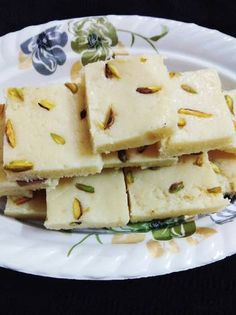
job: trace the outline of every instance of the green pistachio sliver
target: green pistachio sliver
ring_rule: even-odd
[[[186,84],[182,84],[181,87],[184,91],[189,92],[187,93],[197,94],[197,91],[192,87]]]
[[[234,104],[233,99],[230,95],[226,95],[224,96],[228,107],[231,113],[234,115]]]
[[[82,191],[89,193],[94,193],[95,191],[94,187],[92,186],[87,185],[80,183],[76,183],[75,186],[76,188]]]
[[[119,160],[124,163],[127,162],[128,158],[126,152],[126,150],[120,150],[119,152],[118,150],[118,154],[117,152]]]
[[[131,184],[134,183],[134,177],[132,171],[128,171],[126,174],[126,176],[127,184]]]
[[[20,88],[9,88],[8,91],[8,97],[9,97],[15,100],[24,101],[24,99],[23,90]]]
[[[106,115],[105,120],[103,124],[104,126],[104,130],[108,129],[114,124],[115,120],[114,112],[113,111],[112,107],[110,107]]]
[[[221,193],[222,192],[222,188],[220,186],[216,186],[218,187],[215,187],[207,189],[207,192],[210,193],[216,193],[214,194]]]
[[[181,181],[179,182],[173,183],[169,188],[169,193],[174,193],[178,192],[184,188],[184,186],[183,181]]]
[[[64,145],[66,141],[65,140],[64,138],[59,135],[54,133],[50,133],[51,136],[55,143],[62,145]]]

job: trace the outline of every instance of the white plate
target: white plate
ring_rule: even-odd
[[[70,80],[76,80],[80,66],[80,59],[84,62],[93,61],[105,55],[109,59],[113,54],[154,53],[158,48],[159,53],[167,57],[166,63],[170,69],[180,71],[208,67],[212,67],[219,71],[222,79],[224,89],[236,88],[236,39],[216,31],[200,27],[196,25],[162,19],[136,16],[108,16],[100,18],[79,19],[60,21],[54,21],[43,25],[29,27],[15,33],[8,34],[0,39],[0,90],[8,86],[37,85]],[[197,231],[191,236],[180,238],[185,235],[185,230],[172,229],[171,234],[172,239],[167,241],[154,240],[152,232],[120,235],[103,234],[95,235],[47,231],[41,227],[20,222],[0,215],[0,265],[9,268],[29,273],[54,277],[77,279],[120,279],[153,276],[196,267],[221,259],[236,252],[236,221],[232,221],[236,214],[236,207],[232,206],[221,214],[201,218],[196,221]],[[86,236],[89,236],[79,245],[67,256],[68,250]],[[157,36],[168,29],[168,33],[157,42]],[[82,43],[89,40],[91,48],[87,49]],[[226,224],[215,224],[216,220],[221,222]]]

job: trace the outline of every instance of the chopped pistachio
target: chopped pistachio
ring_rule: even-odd
[[[80,183],[76,183],[75,186],[76,188],[82,191],[90,193],[94,193],[95,191],[94,187],[92,186],[87,185]]]
[[[203,155],[202,154],[198,156],[193,164],[200,167],[203,165]]]
[[[160,86],[150,86],[148,87],[139,87],[135,90],[138,92],[142,94],[151,94],[161,91],[162,87]]]
[[[222,188],[220,186],[216,186],[218,187],[215,187],[207,189],[208,193],[221,193],[222,192]]]
[[[225,95],[225,99],[228,107],[231,113],[234,115],[234,103],[232,97],[229,95]]]
[[[74,83],[69,82],[65,83],[65,85],[73,94],[77,93],[78,89],[78,85],[75,83]]]
[[[55,143],[62,145],[64,145],[66,141],[65,140],[64,138],[59,135],[54,133],[50,133],[51,136]]]
[[[106,129],[104,128],[104,124],[102,122],[98,121],[96,122],[97,128],[98,128],[102,130]]]
[[[146,63],[147,59],[148,58],[142,57],[140,59],[141,64],[142,63]]]
[[[149,146],[145,145],[147,146],[144,146],[137,148],[137,152],[139,153],[143,153],[147,148]]]
[[[80,117],[82,121],[85,117],[86,118],[87,113],[86,109],[83,109],[80,113]]]
[[[220,174],[221,172],[220,167],[219,169],[218,165],[214,164],[216,163],[210,162],[211,165],[213,170],[216,174]]]
[[[8,97],[18,101],[24,101],[24,99],[23,90],[20,88],[9,88],[8,91]]]
[[[108,129],[113,125],[115,120],[114,113],[112,107],[110,107],[106,115],[106,116],[103,126],[104,124],[104,130]]]
[[[197,94],[197,91],[192,87],[186,84],[182,84],[181,87],[184,91],[189,92],[187,93]]]
[[[38,104],[39,106],[49,111],[55,107],[55,104],[52,102],[46,99],[43,99],[39,101]]]
[[[175,77],[180,76],[181,73],[180,72],[176,72],[172,71],[170,72],[169,73],[169,77],[171,78]]]
[[[128,159],[126,152],[126,150],[119,150],[117,154],[118,154],[118,157],[120,161],[125,163]]]
[[[169,193],[175,193],[183,189],[184,187],[183,181],[178,182],[174,183],[169,187]]]
[[[128,172],[127,170],[126,176],[127,184],[131,184],[134,183],[134,178],[133,174],[131,170],[129,170]]]
[[[180,108],[178,111],[179,114],[188,115],[194,116],[202,118],[209,118],[213,116],[212,114],[203,112],[200,111],[187,108]]]
[[[32,200],[32,198],[21,196],[22,197],[18,197],[18,198],[14,200],[14,202],[16,205],[20,205],[25,203],[31,200]]]
[[[112,78],[114,77],[118,79],[121,79],[121,77],[117,69],[114,65],[109,62],[107,64],[106,62],[105,69],[105,74],[106,78]]]
[[[16,144],[15,132],[14,131],[12,123],[10,119],[8,119],[6,125],[5,131],[7,139],[7,140],[9,144],[12,148],[15,148]]]
[[[15,160],[8,163],[10,164],[4,165],[4,169],[9,171],[16,172],[21,172],[25,171],[30,170],[33,168],[33,163],[27,160]]]
[[[75,219],[78,220],[82,214],[82,211],[80,201],[76,198],[74,198],[73,205],[73,214]]]
[[[178,126],[179,128],[183,128],[186,124],[186,119],[181,117],[178,119]]]

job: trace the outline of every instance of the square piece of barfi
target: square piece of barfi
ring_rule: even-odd
[[[54,187],[58,184],[58,180],[56,179],[39,179],[32,181],[10,181],[8,180],[3,168],[3,139],[5,123],[4,114],[4,105],[0,105],[0,197],[5,196],[9,196],[16,195],[32,197],[32,191],[49,187]]]
[[[217,177],[206,155],[196,155],[194,156],[186,156],[182,157],[177,165],[162,168],[155,170],[132,170],[132,176],[128,173],[127,177],[130,206],[130,218],[131,222],[148,221],[155,219],[159,219],[184,215],[192,215],[217,211],[223,209],[228,203],[223,197],[222,190]]]
[[[102,61],[90,64],[85,67],[86,90],[88,115],[94,150],[96,152],[108,153],[112,151],[117,151],[123,149],[133,148],[155,143],[162,138],[171,134],[176,127],[177,119],[176,109],[170,97],[171,85],[167,69],[163,63],[162,57],[155,55],[148,55],[146,56],[132,56],[120,59],[116,59],[105,62]]]
[[[57,230],[62,229],[85,228],[106,228],[123,226],[127,224],[129,220],[129,213],[124,176],[122,171],[104,170],[101,174],[91,175],[84,177],[78,177],[71,179],[64,179],[60,180],[59,185],[53,190],[47,189],[47,219],[44,226],[49,229],[53,229]]]
[[[177,101],[178,125],[176,132],[165,141],[163,141],[162,146],[165,153],[169,155],[181,155],[185,153],[195,153],[212,149],[218,148],[232,141],[232,138],[235,132],[231,115],[227,107],[221,88],[220,78],[215,70],[206,69],[197,71],[190,72],[176,73],[171,79],[174,85],[172,97]]]
[[[44,220],[46,216],[46,197],[45,190],[39,190],[41,191],[34,192],[33,196],[30,198],[28,198],[24,196],[8,196],[6,206],[4,212],[5,215],[19,219],[28,220]]]
[[[84,104],[84,86],[70,83],[65,85],[61,84],[42,87],[12,88],[8,89],[7,94],[6,121],[4,144],[4,168],[10,180],[27,180],[39,178],[57,178],[66,176],[85,175],[98,172],[102,169],[102,160],[100,155],[93,153],[88,129]]]

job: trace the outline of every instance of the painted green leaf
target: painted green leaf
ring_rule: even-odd
[[[152,37],[150,38],[149,39],[153,41],[157,41],[161,39],[163,37],[168,34],[169,30],[167,26],[162,26],[162,30],[160,34]]]
[[[134,232],[147,232],[151,230],[150,225],[150,223],[148,222],[144,222],[140,223],[129,223],[127,226],[128,230]]]
[[[196,229],[196,225],[194,221],[190,221],[192,222],[187,222],[177,226],[173,227],[170,230],[170,234],[171,232],[172,237],[180,238],[189,236],[195,233]]]
[[[109,22],[107,18],[103,17],[99,17],[95,18],[88,18],[81,20],[75,22],[69,25],[69,31],[74,35],[74,39],[71,43],[71,48],[77,53],[81,54],[81,60],[83,65],[100,60],[106,60],[111,58],[113,54],[111,47],[117,45],[118,39],[116,30],[113,25]]]
[[[171,240],[172,238],[171,232],[169,228],[167,227],[165,228],[158,229],[156,230],[152,230],[152,234],[154,239],[157,240]]]

